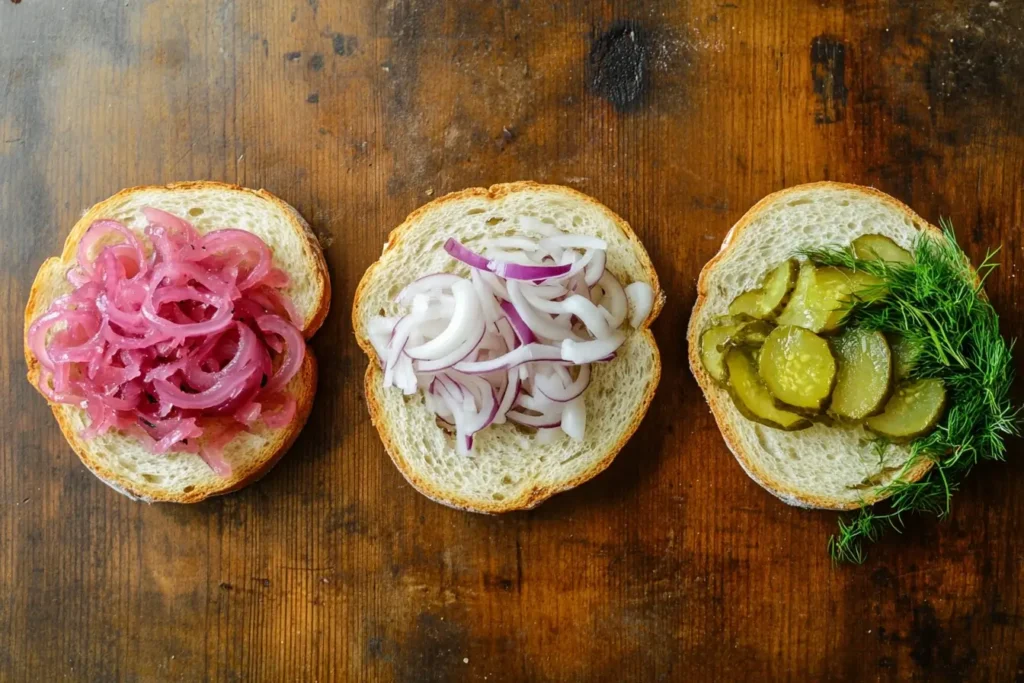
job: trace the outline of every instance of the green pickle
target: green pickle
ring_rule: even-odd
[[[772,269],[766,277],[763,287],[743,293],[736,297],[729,307],[729,313],[733,315],[745,315],[764,320],[772,320],[782,311],[787,302],[797,278],[798,266],[796,260],[789,260]]]
[[[779,326],[771,333],[763,344],[759,361],[759,375],[772,395],[787,409],[813,414],[819,413],[830,396],[836,377],[836,363],[827,341],[806,329],[795,326]]]
[[[724,363],[724,355],[732,346],[760,346],[773,328],[769,323],[740,316],[728,316],[721,319],[714,325],[705,330],[700,339],[700,351],[702,363],[708,373],[715,381],[722,383],[726,381],[728,373]]]
[[[778,408],[775,403],[774,398],[758,375],[756,364],[749,350],[740,348],[732,348],[726,353],[725,360],[729,378],[729,391],[738,410],[747,418],[765,425],[786,430],[795,430],[811,427],[811,421],[799,414]]]
[[[870,430],[896,443],[905,442],[927,434],[933,430],[941,418],[946,404],[946,392],[942,381],[938,379],[922,379],[909,382],[898,386],[881,414],[867,419],[864,425]]]
[[[837,419],[847,421],[860,421],[881,411],[889,394],[892,381],[892,355],[886,338],[881,332],[858,329],[850,329],[837,336],[832,345],[837,360],[838,372],[829,411]]]
[[[862,236],[853,241],[852,248],[855,257],[862,260],[879,260],[896,263],[910,264],[914,262],[913,256],[906,250],[899,246],[891,239],[881,235],[874,234]]]

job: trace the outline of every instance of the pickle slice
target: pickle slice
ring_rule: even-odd
[[[773,397],[758,375],[757,368],[750,351],[739,348],[732,348],[726,353],[725,362],[729,378],[729,391],[738,410],[747,418],[765,425],[786,430],[796,430],[810,427],[812,423],[804,417],[796,413],[780,409],[775,404]]]
[[[795,260],[789,260],[773,269],[767,276],[762,290],[762,294],[759,304],[760,318],[765,319],[773,318],[781,312],[787,302],[796,280],[799,266]]]
[[[808,297],[815,284],[816,274],[816,267],[809,261],[801,264],[795,285],[787,305],[775,321],[780,325],[795,325],[816,331],[824,324],[824,319],[818,320],[808,306]]]
[[[870,291],[872,287],[877,287],[881,282],[877,277],[862,271],[853,271],[832,267],[817,270],[813,296],[809,298],[809,304],[821,311],[828,311],[821,332],[830,332],[840,328],[852,302],[855,297],[864,297],[869,293],[878,294]]]
[[[938,423],[942,416],[946,401],[946,392],[942,381],[938,379],[921,379],[900,385],[886,404],[883,413],[865,420],[865,425],[868,429],[897,443],[911,440],[929,433]]]
[[[839,420],[860,421],[883,410],[891,387],[892,357],[888,343],[881,332],[861,329],[851,329],[836,337],[833,343],[838,369],[829,412]]]
[[[824,339],[803,328],[795,326],[781,326],[774,329],[763,344],[759,361],[759,375],[772,395],[787,408],[810,413],[819,413],[830,395],[836,378],[836,363],[828,344]]]
[[[817,268],[809,263],[804,263],[801,268],[793,294],[786,308],[778,317],[776,322],[780,325],[796,325],[816,333],[829,332],[839,329],[847,312],[850,302],[854,296],[879,295],[877,291],[869,291],[880,283],[879,279],[863,271],[852,271],[834,267]]]
[[[873,234],[862,236],[853,241],[852,245],[854,256],[862,260],[880,260],[889,262],[909,264],[914,262],[912,255],[889,238],[882,235]]]
[[[788,300],[796,280],[798,270],[797,261],[789,260],[772,269],[766,277],[763,287],[739,295],[729,306],[729,313],[735,315],[748,315],[756,318],[769,320],[780,314]]]
[[[742,327],[743,323],[713,326],[703,332],[700,339],[700,351],[702,364],[710,376],[717,382],[724,382],[727,378],[727,370],[724,363],[725,353],[727,349],[726,344],[735,332]]]
[[[743,315],[755,318],[759,317],[760,303],[762,296],[762,290],[756,289],[738,295],[730,304],[728,310],[730,315],[737,316]]]
[[[893,358],[893,368],[894,376],[897,381],[903,380],[909,377],[912,371],[919,353],[919,349],[912,343],[901,335],[893,335],[889,340]]]
[[[765,321],[729,316],[719,320],[717,325],[710,327],[702,333],[700,340],[700,350],[702,363],[709,374],[715,381],[724,382],[728,376],[724,363],[724,355],[732,346],[761,346],[773,327]]]

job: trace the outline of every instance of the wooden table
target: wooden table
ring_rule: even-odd
[[[836,516],[787,508],[748,479],[727,451],[684,361],[684,329],[695,295],[695,278],[734,221],[765,193],[808,180],[835,179],[874,185],[899,197],[932,221],[949,215],[973,258],[1002,243],[1004,266],[987,285],[1009,335],[1023,334],[1022,225],[1024,221],[1024,24],[1020,0],[903,2],[502,0],[493,2],[283,0],[164,2],[129,0],[0,0],[0,324],[1,338],[0,679],[14,681],[291,681],[1024,680],[1024,469],[1012,444],[1010,465],[980,467],[958,495],[949,521],[915,520],[906,535],[888,537],[863,566],[832,566],[824,550]],[[654,404],[638,433],[605,474],[529,513],[484,518],[443,508],[412,491],[392,465],[368,419],[360,385],[365,360],[351,337],[349,316],[354,287],[390,229],[418,205],[452,190],[521,178],[566,184],[595,196],[626,218],[648,246],[670,300],[654,329],[664,354],[664,377]],[[33,273],[86,207],[125,186],[204,177],[268,188],[299,208],[324,242],[335,293],[331,314],[313,343],[322,361],[321,386],[309,424],[288,456],[261,482],[239,493],[190,507],[134,504],[93,479],[66,445],[42,400],[24,380],[20,319]]]

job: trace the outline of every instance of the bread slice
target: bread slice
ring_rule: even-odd
[[[305,220],[291,206],[264,190],[256,191],[228,184],[204,181],[128,188],[90,208],[78,221],[65,242],[62,256],[45,261],[35,277],[24,316],[25,336],[32,321],[47,310],[54,299],[72,290],[65,273],[75,265],[77,244],[95,219],[114,218],[140,234],[146,223],[141,210],[150,205],[190,220],[201,233],[229,226],[258,234],[271,248],[274,265],[286,271],[292,280],[287,292],[303,322],[303,334],[308,339],[321,326],[330,305],[330,282],[321,248]],[[317,382],[316,361],[308,344],[304,364],[286,389],[297,399],[297,416],[291,425],[279,430],[257,429],[255,433],[242,433],[226,446],[224,456],[233,469],[227,479],[214,474],[198,455],[186,453],[151,454],[136,437],[113,431],[86,441],[78,435],[89,422],[85,412],[76,406],[49,404],[64,435],[83,463],[108,485],[127,496],[141,500],[189,503],[242,488],[267,472],[295,440],[310,412]],[[25,352],[29,381],[37,387],[41,367],[26,345]]]
[[[718,254],[702,270],[698,284],[698,296],[688,325],[689,362],[693,373],[705,395],[729,449],[752,479],[788,504],[805,507],[842,510],[876,502],[875,486],[864,487],[865,479],[886,472],[877,482],[889,483],[909,457],[908,446],[890,446],[881,461],[871,442],[873,437],[861,427],[842,427],[817,424],[803,431],[788,432],[758,424],[741,416],[725,389],[715,383],[704,370],[699,353],[699,336],[715,317],[726,314],[728,305],[736,295],[759,286],[768,271],[800,250],[828,246],[846,246],[863,234],[882,234],[908,250],[919,234],[941,232],[899,201],[875,189],[831,182],[821,182],[797,186],[769,195],[756,204],[729,231]],[[931,462],[921,461],[904,478],[914,482],[927,472]]]
[[[600,203],[572,189],[527,181],[459,191],[438,199],[418,209],[390,234],[380,259],[368,268],[357,289],[352,315],[356,339],[370,358],[365,376],[365,394],[372,419],[392,460],[409,482],[424,495],[449,506],[475,512],[494,513],[533,508],[551,496],[581,484],[606,468],[637,428],[652,399],[661,374],[660,354],[649,327],[663,306],[664,296],[648,255],[628,224]],[[408,283],[422,274],[445,271],[468,275],[468,270],[442,250],[446,238],[454,237],[471,247],[482,238],[518,233],[515,218],[528,215],[552,223],[566,232],[594,235],[608,241],[607,268],[625,284],[641,280],[651,285],[656,302],[646,321],[637,329],[628,328],[627,339],[613,362],[594,365],[591,384],[585,393],[587,424],[585,441],[577,442],[565,436],[543,446],[532,433],[511,424],[493,425],[476,435],[470,456],[457,455],[453,439],[438,427],[421,394],[406,397],[399,391],[382,389],[382,374],[367,332],[368,321],[376,315],[398,313],[393,297]]]

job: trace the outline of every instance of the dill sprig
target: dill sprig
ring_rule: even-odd
[[[982,290],[984,282],[998,264],[994,260],[998,250],[989,253],[975,271],[958,245],[950,222],[942,221],[943,237],[919,236],[914,245],[914,264],[858,260],[849,249],[828,248],[808,251],[804,254],[817,263],[868,272],[883,281],[874,292],[866,291],[851,304],[846,319],[848,325],[901,335],[917,353],[910,377],[942,379],[949,395],[949,408],[935,430],[911,442],[910,456],[890,483],[873,489],[874,497],[887,499],[873,506],[863,505],[851,518],[838,520],[838,532],[829,539],[828,550],[835,561],[864,562],[864,544],[876,541],[887,528],[902,532],[907,514],[924,512],[943,517],[949,514],[952,494],[978,461],[1005,459],[1005,438],[1019,433],[1019,408],[1013,406],[1009,392],[1014,376],[1011,358],[1013,346],[1000,335],[998,316]],[[926,476],[914,482],[904,481],[905,475],[925,460],[933,462]]]

